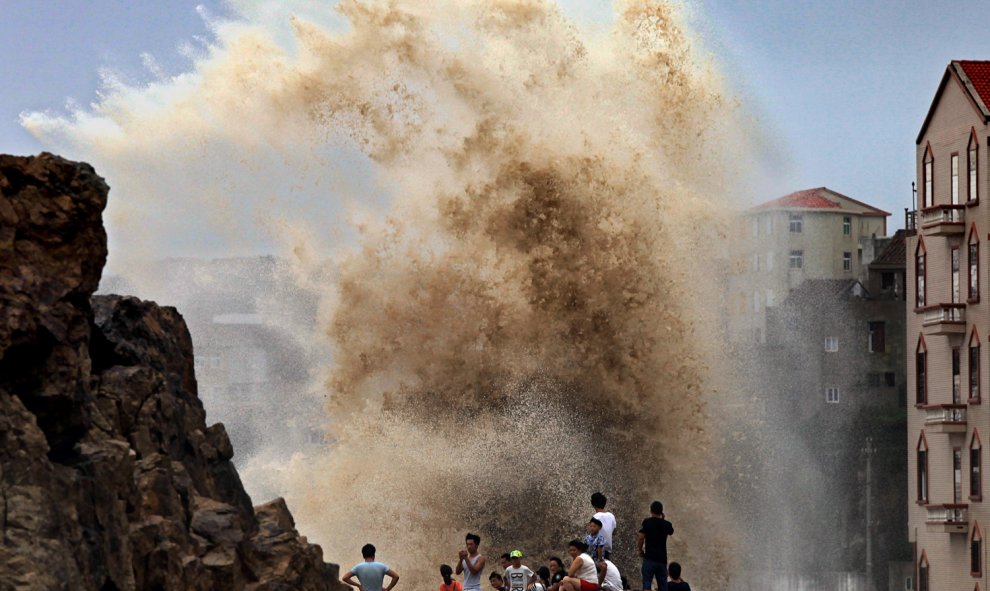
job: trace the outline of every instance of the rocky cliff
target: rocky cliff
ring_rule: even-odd
[[[222,423],[207,427],[195,380],[192,343],[184,321],[175,309],[120,296],[94,296],[108,251],[102,217],[109,188],[91,167],[46,154],[36,157],[0,156],[0,533],[0,589],[131,590],[338,590],[337,567],[323,562],[322,551],[297,533],[291,514],[281,499],[254,508],[231,461],[233,451]]]

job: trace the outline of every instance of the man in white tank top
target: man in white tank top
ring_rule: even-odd
[[[568,570],[568,576],[563,579],[559,588],[563,591],[599,591],[598,570],[592,557],[586,553],[587,545],[581,541],[576,539],[569,542],[568,552],[572,558],[572,562]]]
[[[463,585],[464,591],[481,591],[481,574],[485,564],[485,558],[479,553],[480,539],[478,535],[471,533],[467,533],[465,540],[466,548],[460,551],[456,569],[456,574],[464,574]]]

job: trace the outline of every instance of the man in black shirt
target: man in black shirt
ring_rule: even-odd
[[[662,502],[654,501],[650,506],[651,517],[644,520],[638,534],[637,541],[638,552],[643,558],[642,570],[643,580],[643,591],[651,590],[652,580],[657,579],[659,591],[667,591],[667,551],[666,547],[667,537],[674,533],[671,523],[664,518]]]
[[[676,562],[671,562],[669,565],[669,574],[668,591],[691,591],[690,585],[685,581],[681,579],[681,574],[682,570],[680,564]]]

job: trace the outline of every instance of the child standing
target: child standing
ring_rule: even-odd
[[[453,570],[449,565],[445,564],[440,566],[440,572],[443,582],[439,587],[439,591],[463,591],[463,588],[460,582],[455,580],[452,578]]]
[[[505,578],[509,586],[510,591],[525,591],[531,587],[535,581],[536,577],[532,570],[521,564],[523,553],[519,550],[513,550],[510,554],[510,558],[511,566],[505,570]]]
[[[601,534],[602,522],[596,518],[592,518],[587,526],[588,534],[585,538],[584,542],[588,547],[587,553],[593,558],[596,564],[601,564],[604,560],[604,554],[606,543],[604,536]]]

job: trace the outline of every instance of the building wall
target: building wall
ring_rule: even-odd
[[[923,161],[926,147],[931,144],[934,155],[933,172],[935,204],[950,204],[950,154],[959,152],[960,202],[965,203],[968,195],[967,152],[971,129],[975,127],[979,143],[978,176],[980,203],[965,210],[965,233],[951,237],[926,235],[923,228],[907,240],[908,315],[906,324],[908,391],[908,488],[909,538],[915,545],[916,562],[924,552],[928,557],[930,589],[971,591],[978,582],[981,589],[988,589],[987,542],[983,542],[983,576],[970,576],[970,534],[976,522],[984,532],[990,525],[990,510],[985,501],[969,500],[969,443],[975,429],[990,443],[990,362],[988,338],[990,334],[990,258],[987,247],[989,226],[986,220],[990,171],[990,153],[987,128],[956,81],[952,79],[948,83],[924,136],[917,145],[917,177],[919,206],[924,202]],[[924,335],[928,353],[928,404],[951,403],[951,348],[960,347],[962,394],[963,402],[968,396],[968,342],[974,326],[981,342],[980,370],[982,403],[967,406],[967,432],[956,434],[937,433],[925,425],[926,410],[915,404],[917,390],[915,352],[919,337],[924,332],[922,312],[916,312],[915,279],[915,256],[919,243],[923,242],[926,252],[927,305],[951,301],[950,253],[953,246],[960,246],[961,301],[966,301],[968,273],[967,239],[972,228],[980,239],[980,300],[966,306],[966,333],[962,335]],[[928,445],[929,504],[952,503],[954,494],[952,451],[956,446],[963,451],[962,490],[963,503],[969,503],[969,530],[964,534],[929,532],[926,524],[927,510],[917,500],[917,446],[923,432]],[[985,473],[990,447],[983,448],[981,472]],[[990,478],[983,475],[983,488],[990,486]]]

